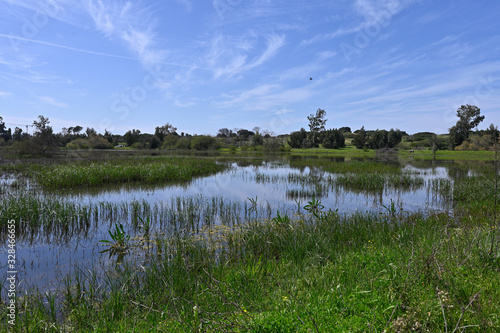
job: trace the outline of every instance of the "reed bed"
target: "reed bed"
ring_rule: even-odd
[[[380,192],[385,189],[404,190],[415,190],[423,187],[425,184],[424,178],[410,173],[397,173],[363,172],[343,172],[345,173],[333,174],[327,173],[303,174],[275,175],[271,176],[260,173],[256,173],[255,181],[262,184],[271,183],[281,183],[301,186],[301,189],[290,189],[291,197],[308,197],[299,193],[314,192],[321,193],[329,188],[333,187],[356,190],[364,190],[372,192]]]
[[[20,305],[16,331],[148,331],[152,330],[174,332],[283,332],[406,331],[457,332],[466,330],[492,332],[500,329],[500,291],[497,285],[500,269],[499,253],[489,254],[491,233],[485,225],[473,223],[466,217],[453,217],[446,214],[428,215],[401,213],[339,215],[335,212],[319,209],[314,216],[303,215],[294,220],[280,214],[266,222],[251,222],[236,228],[206,228],[204,237],[186,234],[162,238],[162,253],[156,253],[146,266],[125,262],[114,267],[77,268],[56,291],[47,294],[35,293],[26,295]],[[52,305],[60,299],[60,309]]]
[[[500,201],[499,195],[496,191],[495,181],[494,177],[482,175],[483,176],[473,176],[461,178],[455,181],[453,192],[453,198],[455,202],[457,202],[459,208],[479,213],[480,212],[487,214],[491,214],[500,209]],[[495,201],[497,204],[496,208],[495,206]],[[495,197],[497,198],[496,202]]]
[[[91,203],[87,204],[72,202],[65,202],[56,197],[49,197],[20,191],[14,194],[5,194],[0,201],[0,227],[2,239],[5,240],[8,220],[15,220],[18,225],[16,229],[17,235],[19,240],[28,240],[32,242],[36,241],[39,237],[58,243],[66,241],[80,235],[86,235],[92,227],[95,227],[98,219],[97,212],[97,206]]]
[[[244,203],[226,199],[221,196],[175,196],[165,201],[152,202],[145,200],[133,200],[129,202],[85,202],[67,200],[55,195],[43,195],[19,191],[14,194],[4,195],[0,201],[0,234],[2,240],[6,240],[8,221],[14,219],[19,226],[16,231],[20,240],[28,240],[31,244],[41,240],[60,243],[67,242],[77,237],[93,237],[99,230],[103,234],[113,226],[117,221],[121,221],[128,232],[134,235],[141,232],[140,228],[144,221],[149,221],[152,236],[156,233],[168,234],[197,232],[208,226],[221,225],[232,227],[239,224],[245,220],[271,218],[272,210],[267,202],[256,202],[252,206],[249,201]]]
[[[452,202],[453,200],[453,192],[454,184],[452,180],[445,178],[435,178],[428,181],[427,190],[428,196],[431,195],[433,201]]]
[[[3,197],[0,208],[7,220],[11,215],[41,231],[45,225],[71,224],[74,218],[87,219],[111,230],[120,222],[127,226],[124,232],[135,235],[132,239],[143,244],[134,248],[147,261],[118,260],[116,265],[106,266],[78,267],[64,279],[57,290],[42,292],[35,290],[23,294],[18,300],[17,324],[13,327],[0,321],[0,329],[22,332],[156,331],[177,332],[455,332],[495,332],[500,330],[500,239],[497,234],[499,226],[494,198],[498,195],[494,179],[489,175],[466,177],[453,181],[438,178],[426,181],[403,172],[381,170],[391,166],[366,171],[370,163],[357,162],[331,177],[318,176],[310,180],[296,176],[292,179],[305,190],[321,184],[376,191],[389,187],[414,189],[423,186],[436,197],[452,201],[457,208],[453,214],[425,212],[409,213],[390,206],[378,213],[360,213],[341,215],[313,199],[293,216],[273,209],[256,198],[244,203],[229,201],[221,197],[175,197],[163,202],[136,201],[119,203],[104,202],[84,205],[59,200],[55,197],[20,196]],[[281,180],[277,177],[259,177],[261,182]],[[6,316],[7,307],[2,307],[0,314]]]
[[[371,173],[394,174],[402,173],[401,166],[396,163],[387,163],[375,161],[357,161],[355,160],[342,162],[334,161],[324,158],[320,159],[307,159],[293,160],[290,162],[290,166],[298,168],[312,167],[321,168],[321,170],[333,173]]]
[[[99,187],[111,184],[133,183],[150,184],[163,184],[171,182],[182,182],[189,181],[194,177],[208,175],[224,170],[227,166],[210,159],[177,156],[175,157],[141,157],[115,160],[57,164],[35,169],[32,174],[38,183],[46,189],[64,189],[88,187]]]

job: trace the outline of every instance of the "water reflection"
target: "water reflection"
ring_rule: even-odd
[[[176,233],[196,233],[208,226],[220,225],[230,228],[250,219],[272,219],[278,210],[282,214],[296,215],[314,197],[328,209],[338,209],[340,214],[347,214],[359,211],[382,211],[382,205],[388,206],[392,201],[406,211],[433,210],[450,210],[453,181],[474,172],[471,165],[434,161],[398,160],[384,161],[384,165],[401,167],[401,175],[391,181],[388,177],[364,179],[352,178],[343,183],[339,181],[344,175],[324,171],[324,165],[357,161],[371,161],[375,159],[343,157],[294,155],[282,155],[275,157],[261,157],[233,160],[227,157],[220,159],[230,163],[230,168],[220,173],[183,183],[160,186],[128,185],[102,188],[49,193],[37,192],[28,181],[9,176],[1,179],[2,185],[1,206],[2,218],[14,218],[19,221],[17,254],[19,262],[19,277],[24,286],[36,285],[47,286],[58,277],[66,275],[75,264],[86,266],[100,260],[105,265],[113,263],[114,258],[99,254],[106,248],[99,240],[110,239],[108,231],[121,222],[134,244],[144,244],[144,230],[140,228],[146,220],[149,224],[148,238],[157,239]],[[144,253],[132,251],[129,256],[139,260],[146,260]],[[2,240],[5,245],[6,233],[2,231]],[[21,210],[12,216],[14,207]],[[0,249],[5,254],[7,250],[4,244]]]

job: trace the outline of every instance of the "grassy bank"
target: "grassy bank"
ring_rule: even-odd
[[[15,331],[75,331],[130,332],[134,331],[197,332],[356,332],[383,331],[400,332],[413,330],[425,332],[466,331],[488,332],[500,329],[500,290],[497,285],[500,278],[500,263],[497,238],[491,225],[444,214],[427,216],[394,212],[388,209],[386,214],[358,214],[342,217],[333,212],[321,212],[314,204],[308,208],[315,216],[298,216],[295,221],[280,215],[266,222],[255,222],[236,229],[207,229],[204,238],[186,235],[154,241],[159,250],[149,265],[123,264],[107,271],[78,269],[52,294],[32,294],[21,299]],[[62,304],[60,311],[52,305],[58,302]]]

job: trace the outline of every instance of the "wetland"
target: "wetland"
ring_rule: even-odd
[[[70,331],[115,330],[202,331],[282,332],[295,331],[340,331],[355,327],[361,331],[374,327],[396,331],[400,328],[423,327],[432,331],[443,325],[443,319],[459,328],[498,327],[499,291],[494,282],[498,280],[500,271],[497,226],[497,172],[494,159],[480,161],[418,158],[413,156],[333,156],[326,154],[218,154],[160,155],[158,156],[80,156],[49,160],[2,161],[0,209],[1,251],[7,253],[7,221],[16,220],[18,304],[19,331]],[[2,288],[2,299],[6,298],[7,288]]]

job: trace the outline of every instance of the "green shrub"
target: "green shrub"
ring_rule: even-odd
[[[177,144],[179,141],[179,136],[174,134],[170,134],[166,136],[165,135],[161,148],[164,149],[168,149],[175,148]]]
[[[89,149],[91,148],[91,144],[88,139],[80,138],[73,140],[67,144],[66,143],[66,148],[69,149],[73,150],[78,149]]]
[[[191,139],[191,148],[197,150],[215,150],[219,148],[220,146],[216,138],[215,138],[208,136],[197,136]]]
[[[178,149],[191,149],[191,138],[189,137],[182,137],[176,142],[175,147]]]

